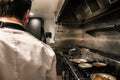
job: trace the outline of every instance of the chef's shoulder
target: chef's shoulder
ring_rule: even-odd
[[[38,49],[42,49],[45,53],[51,55],[49,56],[54,56],[55,54],[52,48],[50,48],[52,47],[47,44],[34,37],[34,36],[29,33],[26,34],[28,41],[27,39],[28,44],[30,44],[32,46],[36,47]]]

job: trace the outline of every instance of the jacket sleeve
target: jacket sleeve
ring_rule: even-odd
[[[53,58],[50,70],[47,71],[47,79],[45,80],[57,80],[56,67],[56,56],[54,54]]]

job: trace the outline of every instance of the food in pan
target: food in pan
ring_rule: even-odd
[[[105,78],[99,76],[97,77],[96,77],[92,80],[110,80],[112,79]]]
[[[99,77],[96,77],[92,80],[104,80],[102,77],[98,76]]]
[[[95,73],[91,75],[91,79],[94,80],[115,80],[117,79],[113,76],[109,74],[103,73]]]
[[[97,67],[103,67],[107,65],[107,64],[100,62],[94,62],[93,65]]]

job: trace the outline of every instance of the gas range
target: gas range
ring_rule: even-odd
[[[92,66],[94,67],[84,69],[79,67],[77,63],[71,62],[67,57],[63,56],[63,72],[62,77],[63,75],[63,80],[91,80],[90,76],[92,75],[90,74],[99,73],[104,73],[109,74],[115,77],[117,79],[115,80],[119,80],[120,78],[119,70],[118,73],[114,66],[108,65],[104,67],[98,67]],[[93,64],[92,63],[95,61],[91,62],[87,62],[89,63]]]

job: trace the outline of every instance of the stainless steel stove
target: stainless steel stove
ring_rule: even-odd
[[[115,80],[119,80],[120,78],[119,70],[118,72],[117,72],[114,66],[108,65],[105,67],[97,67],[93,66],[92,68],[84,69],[83,69],[78,66],[79,65],[73,62],[69,61],[70,60],[64,57],[63,60],[63,65],[62,63],[63,67],[62,66],[63,71],[62,72],[63,80],[91,80],[90,76],[92,75],[90,74],[99,73],[104,73],[109,74],[115,77],[117,79]],[[90,63],[92,63],[91,61]]]
[[[90,74],[99,73],[104,73],[109,74],[115,77],[117,79],[115,80],[119,80],[120,78],[120,73],[119,75],[120,70],[119,69],[118,70],[116,66],[120,66],[118,64],[120,63],[115,62],[112,60],[108,60],[107,66],[103,67],[98,67],[94,66],[90,68],[86,68],[84,69],[79,67],[78,65],[79,64],[71,61],[70,62],[70,57],[69,56],[71,55],[64,53],[66,54],[62,53],[64,54],[60,54],[62,58],[61,61],[62,59],[62,80],[91,80],[90,76],[92,75]],[[97,61],[95,60],[91,61],[86,62],[91,64]],[[101,62],[103,62],[102,60]]]

